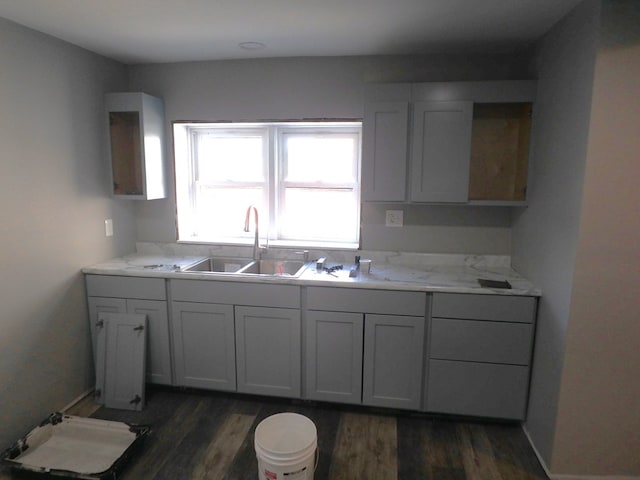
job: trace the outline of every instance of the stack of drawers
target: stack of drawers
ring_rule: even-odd
[[[516,296],[435,293],[433,299],[428,354],[428,366],[426,384],[426,410],[431,412],[522,420],[526,414],[531,356],[534,336],[534,322],[536,315],[536,298]]]

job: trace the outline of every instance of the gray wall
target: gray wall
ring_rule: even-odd
[[[594,63],[597,47],[599,23],[599,1],[586,0],[552,29],[539,44],[536,62],[538,74],[538,96],[534,112],[533,133],[535,163],[529,191],[529,207],[518,212],[514,215],[512,262],[514,267],[542,289],[543,295],[540,302],[529,408],[526,427],[534,443],[547,465],[551,464],[571,299],[583,188]]]
[[[635,0],[604,0],[602,7],[602,22],[600,47],[596,57],[582,205],[569,318],[551,469],[560,474],[581,474],[600,475],[607,478],[617,475],[640,479],[640,417],[638,409],[640,404],[640,332],[638,290],[640,283],[640,163],[637,156],[640,151],[640,97],[638,93],[640,74],[640,4]]]
[[[130,67],[130,88],[164,97],[168,132],[172,120],[235,120],[325,118],[362,118],[366,82],[449,81],[532,78],[528,69],[530,56],[526,53],[519,55],[499,55],[455,56],[298,58],[139,65]],[[510,213],[507,208],[405,206],[405,228],[388,228],[384,226],[385,208],[397,209],[398,205],[364,204],[362,215],[362,247],[372,250],[400,250],[437,253],[509,254],[511,246]],[[138,240],[148,242],[172,242],[176,241],[174,193],[171,185],[170,198],[137,205]],[[167,148],[170,153],[169,177],[173,179],[171,141],[168,137]]]
[[[126,69],[121,65],[0,18],[0,219],[0,272],[2,276],[0,333],[0,449],[4,448],[55,409],[60,409],[91,387],[92,369],[84,284],[80,269],[84,266],[133,250],[135,238],[135,212],[129,204],[112,201],[109,194],[108,167],[104,157],[103,92],[126,86]],[[107,240],[104,234],[105,218],[113,218],[116,236]]]

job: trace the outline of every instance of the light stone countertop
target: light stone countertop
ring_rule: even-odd
[[[188,255],[173,248],[156,248],[147,246],[139,247],[137,253],[114,259],[84,268],[82,273],[91,274],[183,279],[261,283],[291,284],[303,286],[322,286],[413,291],[509,295],[540,296],[541,291],[509,267],[509,257],[496,256],[415,254],[394,252],[311,252],[310,258],[314,259],[327,253],[327,267],[343,263],[344,269],[335,271],[332,276],[326,272],[317,273],[314,262],[309,263],[300,277],[252,275],[227,273],[184,272],[187,268],[210,256],[237,256],[248,257],[245,251],[209,252],[203,251]],[[349,276],[355,254],[372,259],[371,271],[367,274],[361,272],[355,277]],[[508,281],[512,289],[482,288],[478,282],[478,278]],[[270,251],[265,258],[301,258],[290,251],[286,253]]]

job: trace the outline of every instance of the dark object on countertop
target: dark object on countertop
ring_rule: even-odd
[[[321,257],[316,260],[316,269],[317,273],[322,273],[322,272],[325,268],[324,266],[326,261],[326,257]]]
[[[494,280],[486,279],[478,279],[479,284],[484,288],[512,289],[510,288],[512,288],[509,282],[505,280],[505,281]]]

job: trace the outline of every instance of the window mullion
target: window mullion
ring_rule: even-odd
[[[273,240],[278,239],[279,233],[277,229],[278,219],[278,210],[280,202],[279,183],[278,178],[280,170],[278,163],[278,140],[277,136],[278,130],[276,126],[270,125],[268,128],[268,156],[267,160],[268,170],[268,219],[269,221],[268,226],[269,238]]]

